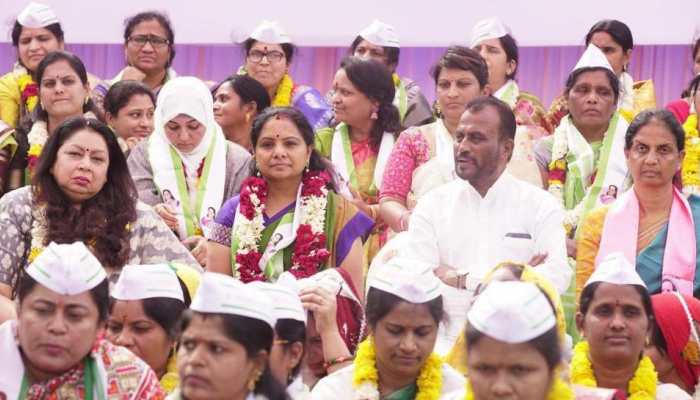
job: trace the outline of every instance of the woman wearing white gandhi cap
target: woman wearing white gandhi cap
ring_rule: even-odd
[[[99,336],[106,320],[109,301],[107,276],[102,266],[81,241],[70,244],[50,244],[23,273],[16,288],[19,303],[18,320],[7,321],[0,326],[0,352],[2,359],[0,366],[0,398],[13,399],[105,399],[109,398],[132,399],[157,399],[165,397],[155,374],[147,364],[122,347],[115,346]]]
[[[374,399],[401,400],[426,399],[440,399],[464,386],[464,378],[445,363],[433,351],[437,336],[438,326],[444,315],[440,282],[427,265],[395,257],[369,277],[366,309],[369,337],[359,345],[353,364],[323,378],[313,389],[312,398],[316,400]]]
[[[110,293],[109,316],[106,326],[106,338],[116,345],[125,347],[147,363],[156,373],[164,390],[170,394],[178,385],[178,378],[176,366],[176,357],[178,333],[178,323],[182,314],[189,306],[196,286],[199,282],[199,273],[187,266],[171,264],[153,264],[151,265],[128,265],[123,268],[116,283]]]
[[[396,73],[399,61],[400,45],[399,38],[394,27],[384,22],[375,19],[372,23],[359,32],[350,47],[349,53],[357,57],[374,59],[387,67],[392,74],[396,90],[393,104],[398,108],[401,119],[402,127],[418,126],[433,122],[433,113],[427,100],[416,83],[408,78],[400,78]]]
[[[267,294],[274,303],[274,311],[276,320],[273,344],[270,353],[269,362],[270,370],[277,381],[286,385],[288,394],[291,400],[305,400],[310,399],[310,390],[302,381],[301,371],[303,358],[305,354],[307,312],[303,307],[298,294],[298,285],[292,274],[282,274],[275,284],[259,281],[249,283],[249,285],[258,288]]]
[[[555,399],[560,400],[573,399],[572,390],[559,377],[559,369],[562,358],[560,340],[557,331],[555,310],[545,293],[533,283],[514,281],[497,281],[489,284],[475,302],[468,314],[465,335],[468,349],[467,362],[469,373],[466,388],[452,394],[450,399],[485,400],[495,398],[511,398],[535,400]]]
[[[273,376],[268,365],[268,361],[273,340],[276,321],[275,307],[272,299],[258,287],[247,285],[232,277],[222,274],[207,272],[202,275],[200,284],[189,310],[185,312],[181,324],[182,331],[177,358],[180,387],[167,398],[173,400],[215,400],[219,399],[262,400],[287,400],[285,390]]]

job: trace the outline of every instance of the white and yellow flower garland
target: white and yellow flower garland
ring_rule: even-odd
[[[656,391],[658,382],[657,373],[651,360],[648,356],[644,356],[640,361],[633,377],[628,384],[628,390],[629,395],[628,400],[654,400],[656,396]],[[597,383],[589,356],[589,344],[585,341],[581,341],[574,347],[574,353],[571,364],[571,379],[573,384],[594,388],[597,387]]]
[[[548,192],[554,196],[562,205],[565,210],[564,225],[568,235],[578,225],[583,209],[583,202],[581,202],[572,209],[566,211],[564,196],[564,186],[566,178],[567,165],[566,160],[566,156],[569,150],[566,129],[560,124],[553,134],[552,157],[549,165]]]
[[[697,113],[691,113],[683,125],[685,133],[685,156],[682,165],[682,178],[683,192],[687,194],[693,194],[700,195],[700,135],[698,131],[698,118]]]
[[[378,385],[379,376],[376,367],[376,358],[375,347],[371,336],[358,345],[357,351],[354,362],[353,381],[353,386],[355,389],[355,400],[380,400],[380,395]],[[416,382],[418,390],[416,395],[415,400],[435,400],[439,399],[441,393],[443,380],[442,373],[442,368],[443,360],[436,353],[431,353],[421,369]]]

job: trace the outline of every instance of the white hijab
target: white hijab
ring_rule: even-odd
[[[212,95],[206,85],[196,77],[176,77],[165,83],[158,96],[154,117],[154,124],[155,128],[153,133],[164,140],[173,147],[185,164],[188,174],[195,174],[202,160],[206,156],[213,134],[224,138],[221,128],[214,119]],[[165,124],[180,114],[185,114],[195,119],[206,127],[206,132],[199,144],[190,153],[184,153],[177,149],[173,143],[168,139],[165,133]]]

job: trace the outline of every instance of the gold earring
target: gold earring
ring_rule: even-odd
[[[262,373],[258,370],[254,370],[252,375],[249,379],[247,383],[247,387],[250,392],[253,392],[258,381]]]
[[[248,123],[249,123],[251,118],[250,113],[246,113],[245,116],[246,125]]]

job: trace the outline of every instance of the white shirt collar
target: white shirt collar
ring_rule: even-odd
[[[513,187],[512,181],[516,179],[505,170],[504,170],[499,177],[489,189],[484,197],[473,187],[469,181],[459,178],[455,179],[469,194],[481,200],[487,201],[499,197],[501,193],[504,193]]]

